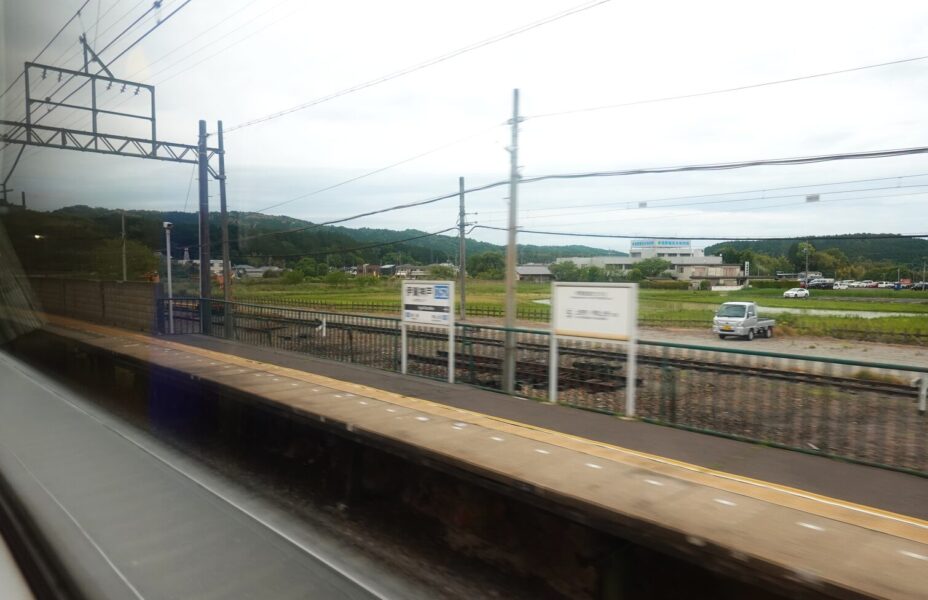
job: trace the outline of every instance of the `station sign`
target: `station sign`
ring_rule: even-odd
[[[553,283],[552,288],[551,310],[552,314],[552,330],[557,336],[584,337],[617,340],[634,340],[637,332],[637,283]]]
[[[446,327],[454,325],[454,283],[449,281],[440,282],[408,280],[402,282],[402,319],[404,323]]]

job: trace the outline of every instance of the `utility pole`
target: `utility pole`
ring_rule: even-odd
[[[516,274],[517,252],[516,232],[519,171],[518,170],[518,136],[520,119],[519,114],[519,89],[513,89],[513,116],[510,122],[511,126],[511,144],[509,148],[511,161],[510,170],[509,212],[506,263],[506,276],[505,325],[506,329],[504,347],[503,382],[503,391],[508,394],[514,393],[515,389],[516,363],[516,336],[513,330],[516,325]]]
[[[803,247],[805,258],[805,275],[804,279],[807,286],[808,285],[809,277],[809,250],[808,245]]]
[[[211,311],[208,301],[211,295],[211,287],[209,219],[208,186],[208,178],[207,129],[205,120],[199,120],[198,156],[199,219],[200,245],[199,251],[200,261],[200,305],[201,333],[208,334],[210,329]]]
[[[22,190],[21,195],[21,201],[22,209],[26,210],[26,192]]]
[[[164,222],[163,225],[165,232],[166,257],[168,307],[169,333],[174,335],[173,301],[171,245],[171,230],[174,225],[169,222]]]
[[[121,234],[122,246],[121,250],[122,258],[122,280],[123,282],[127,281],[127,272],[126,249],[127,242],[126,241],[125,216],[125,210],[120,210],[121,218]]]
[[[230,260],[226,183],[224,155],[223,128],[221,119],[217,126],[218,144],[218,155],[221,229],[223,288],[223,320],[225,337],[231,339],[233,335],[233,320],[231,311],[232,289],[232,278]]]
[[[464,189],[465,189],[464,177],[459,177],[459,269],[460,311],[460,321],[466,320],[466,293],[465,289],[466,281],[466,250],[465,227],[466,226],[465,199]]]

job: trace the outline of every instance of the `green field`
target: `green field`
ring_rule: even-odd
[[[906,313],[911,315],[870,318],[837,315],[775,314],[780,334],[819,335],[856,339],[928,344],[928,292],[882,290],[878,289],[835,291],[814,289],[812,298],[806,300],[784,299],[780,289],[756,289],[720,292],[641,289],[638,320],[644,325],[670,327],[709,327],[716,307],[725,301],[755,301],[763,306],[831,310]],[[395,313],[399,311],[400,280],[387,280],[339,285],[319,283],[284,284],[276,281],[255,280],[239,282],[235,289],[235,298],[240,301],[267,304],[295,305],[336,310]],[[504,305],[504,282],[474,280],[467,283],[467,303],[473,315],[483,307],[497,314]],[[547,306],[533,301],[550,298],[550,284],[519,283],[517,299],[521,320],[547,321]]]

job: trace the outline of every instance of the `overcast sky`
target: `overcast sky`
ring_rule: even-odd
[[[508,178],[512,89],[521,89],[523,115],[519,160],[524,176],[915,147],[928,142],[924,103],[928,93],[928,59],[725,94],[545,117],[550,113],[728,88],[927,55],[928,4],[921,2],[623,2],[612,0],[406,75],[269,121],[229,132],[226,137],[230,209],[252,211],[304,196],[267,212],[320,221],[455,191],[459,175],[472,187]],[[510,1],[413,1],[195,0],[111,66],[117,77],[156,85],[159,138],[194,144],[198,118],[232,127],[361,84],[591,2],[556,0]],[[529,229],[652,236],[785,236],[859,232],[921,233],[927,231],[928,156],[700,173],[543,182],[519,186],[520,225]],[[196,208],[196,184],[191,166],[73,152],[29,149],[8,185],[26,191],[32,208],[47,210],[74,204],[171,210]],[[84,0],[2,0],[4,90]],[[93,0],[38,61],[79,69],[78,35],[84,30],[98,51],[152,4],[149,0]],[[366,218],[349,225],[436,231],[456,224],[457,202],[452,201]],[[507,187],[468,195],[470,219],[484,225],[506,226]],[[185,0],[165,0],[163,6],[101,55],[107,61]],[[521,234],[523,243],[578,243],[627,250],[629,241]],[[102,96],[101,106],[144,111],[145,103],[114,88]],[[23,119],[21,81],[0,100],[5,119]],[[324,193],[311,192],[444,146],[441,150]],[[89,121],[71,110],[50,113],[45,122],[89,129]],[[143,134],[138,123],[109,119],[101,124],[112,133]],[[505,233],[476,229],[472,237],[502,244]],[[37,95],[50,93],[58,83],[51,79],[35,82]],[[4,177],[15,157],[10,147],[2,154]],[[820,193],[821,203],[805,203],[809,193]],[[211,183],[212,206],[218,209],[218,194]]]

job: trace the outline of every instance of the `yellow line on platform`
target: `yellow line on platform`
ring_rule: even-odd
[[[109,327],[48,315],[49,322],[69,329],[92,332],[109,337],[129,338],[147,344],[180,350],[219,361],[258,369],[341,391],[362,392],[370,398],[493,429],[629,465],[662,473],[669,476],[812,514],[923,543],[928,543],[928,521],[795,488],[713,469],[662,456],[656,455],[471,410],[453,407],[429,400],[400,394],[307,372]]]

